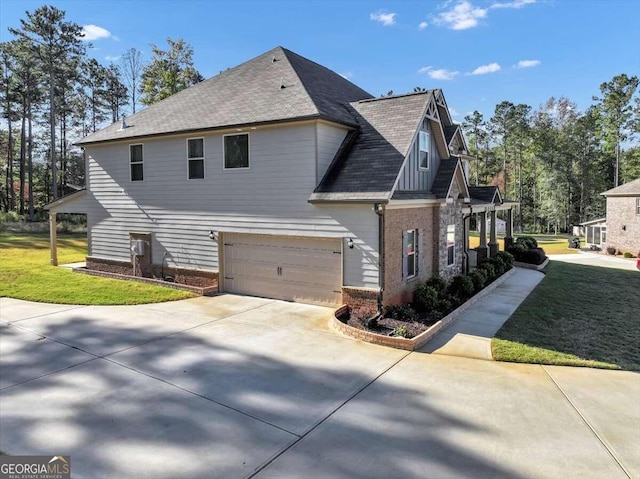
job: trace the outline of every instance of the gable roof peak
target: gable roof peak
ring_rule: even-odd
[[[434,92],[434,90],[427,90],[423,91],[417,92],[412,92],[394,95],[377,97],[375,98],[371,98],[358,101],[357,103],[375,102],[379,101],[390,100],[407,97],[409,96],[426,95],[430,94]]]

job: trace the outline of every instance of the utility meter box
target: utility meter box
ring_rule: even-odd
[[[138,240],[140,239],[136,240],[131,240],[131,244],[130,248],[133,255],[136,256],[141,257],[139,256],[144,256],[145,252],[145,244],[144,240]]]

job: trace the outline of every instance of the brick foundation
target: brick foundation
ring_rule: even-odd
[[[342,293],[343,303],[353,309],[358,308],[362,308],[368,310],[373,316],[377,311],[377,298],[378,294],[377,290],[351,287],[342,287]]]
[[[214,271],[165,267],[164,272],[165,277],[170,275],[174,278],[176,283],[201,288],[214,289],[218,288],[218,284],[219,273]],[[86,261],[86,266],[88,270],[131,276],[133,275],[133,266],[131,262],[87,256]],[[153,279],[162,279],[162,269],[161,265],[150,264],[143,269],[147,273],[142,277]]]

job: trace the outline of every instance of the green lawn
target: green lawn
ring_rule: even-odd
[[[640,272],[577,265],[551,261],[545,270],[545,278],[505,324],[492,341],[493,359],[504,361],[620,369],[640,370],[640,316],[638,312],[640,288]]]
[[[522,233],[520,234],[514,234],[514,237],[523,236],[533,236],[537,240],[539,247],[543,248],[547,255],[560,254],[565,254],[578,253],[578,250],[568,248],[568,235],[548,235],[538,234]],[[470,248],[476,248],[479,244],[479,233],[474,231],[469,232],[470,238]],[[504,251],[504,235],[499,235],[498,240],[500,250]],[[584,237],[580,240],[584,246]]]
[[[95,277],[74,273],[69,269],[50,266],[50,258],[48,234],[22,234],[0,233],[0,297],[5,297],[41,302],[68,304],[96,305],[143,304],[190,298],[196,295],[190,292],[134,282]],[[84,261],[87,250],[86,235],[58,235],[58,256],[59,264]]]

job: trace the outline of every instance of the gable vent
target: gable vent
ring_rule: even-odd
[[[281,89],[285,89],[286,87],[284,83],[283,77],[282,79],[281,77],[280,88]]]

